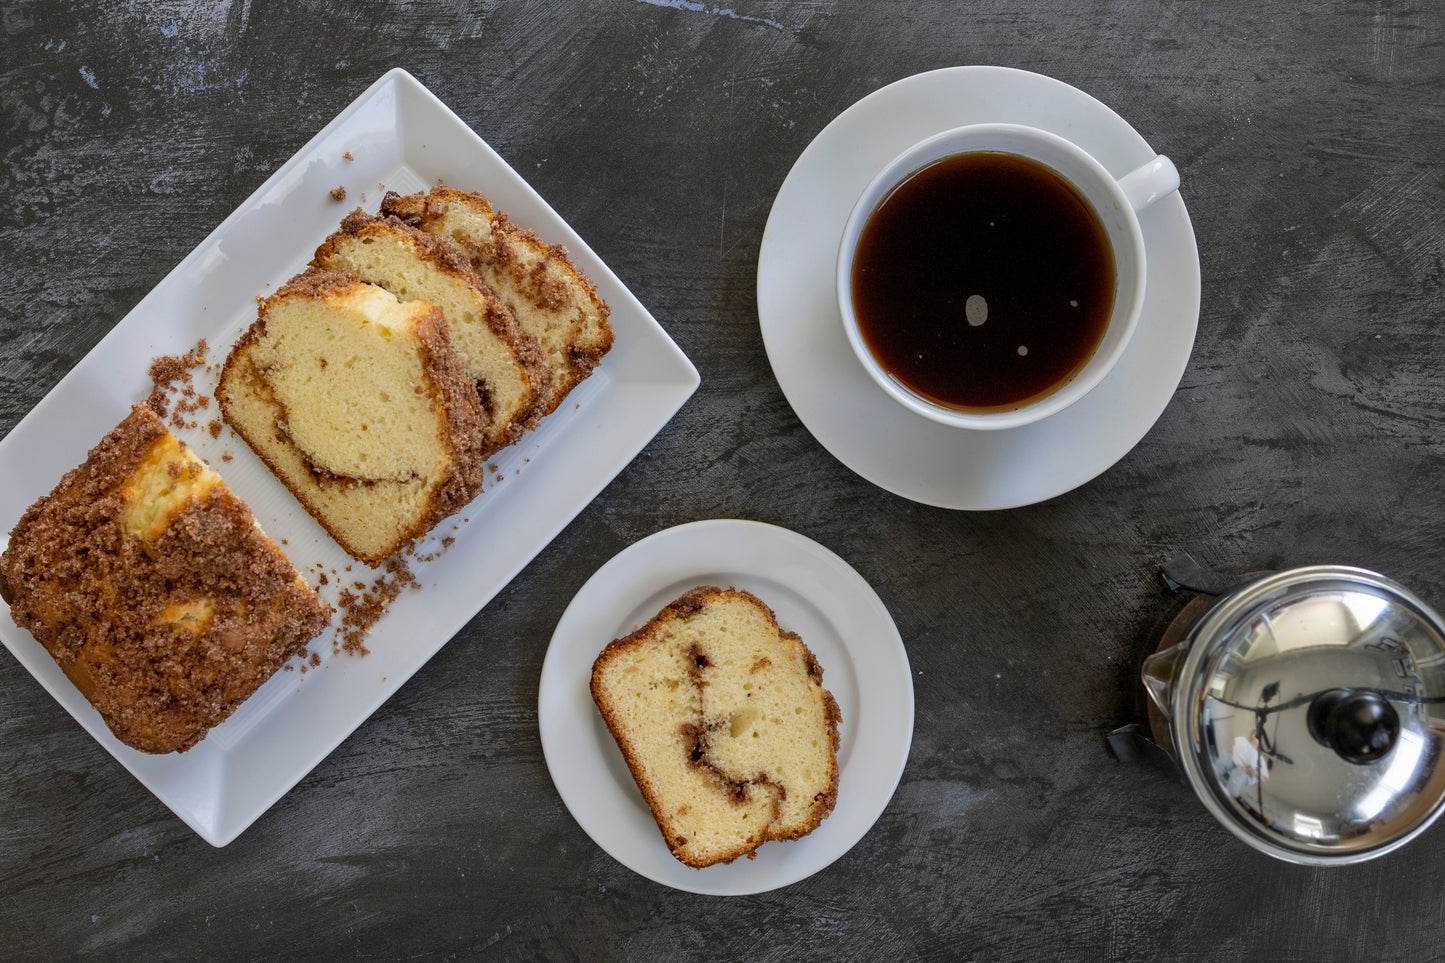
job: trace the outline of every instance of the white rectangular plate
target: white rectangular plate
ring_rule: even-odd
[[[364,721],[551,541],[652,438],[696,389],[700,376],[643,306],[546,202],[482,140],[410,74],[396,68],[382,77],[273,175],[155,288],[0,443],[0,532],[9,532],[27,506],[43,495],[150,391],[149,364],[158,355],[182,355],[202,337],[211,345],[207,359],[217,371],[230,345],[256,317],[255,295],[274,290],[305,266],[315,249],[354,205],[375,211],[384,188],[409,193],[438,183],[481,193],[548,242],[564,244],[610,306],[616,343],[601,365],[536,431],[493,459],[487,490],[456,518],[445,520],[419,554],[431,554],[437,538],[450,535],[456,542],[430,561],[410,563],[421,588],[403,592],[366,638],[367,656],[332,655],[331,629],[309,646],[325,660],[304,674],[295,659],[195,748],[181,754],[150,756],[122,745],[40,645],[0,607],[0,639],[45,688],[128,770],[209,843],[222,847],[242,832]],[[218,471],[314,586],[319,571],[329,576],[322,595],[335,603],[339,580],[373,582],[374,572],[348,558],[229,428],[213,439],[205,425],[219,415],[213,405],[194,416],[198,427],[175,431]],[[197,368],[196,390],[210,397],[215,377]],[[328,194],[339,185],[348,190],[345,204]]]

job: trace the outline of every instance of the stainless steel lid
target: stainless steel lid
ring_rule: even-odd
[[[1172,690],[1171,735],[1188,779],[1215,816],[1245,842],[1271,855],[1306,864],[1339,864],[1371,858],[1402,845],[1425,828],[1440,813],[1445,786],[1445,623],[1416,596],[1385,577],[1360,568],[1321,566],[1289,570],[1254,582],[1222,598],[1188,633],[1188,652]]]

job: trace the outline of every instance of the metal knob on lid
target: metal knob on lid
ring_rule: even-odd
[[[1180,644],[1167,706],[1171,741],[1190,785],[1224,826],[1255,848],[1290,861],[1314,864],[1353,862],[1387,853],[1417,835],[1440,813],[1445,788],[1445,622],[1409,591],[1376,573],[1354,568],[1322,566],[1280,572],[1233,590],[1202,616]]]
[[[1399,734],[1399,717],[1392,705],[1384,696],[1374,691],[1339,688],[1328,690],[1316,696],[1310,704],[1306,720],[1310,732],[1318,742],[1331,748],[1346,762],[1362,764],[1376,761],[1388,753]]]

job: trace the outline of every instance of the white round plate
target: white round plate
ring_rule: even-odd
[[[835,267],[841,235],[852,207],[874,174],[907,146],[946,129],[974,123],[1005,122],[1034,126],[1065,137],[1092,154],[1111,173],[1120,177],[1156,154],[1129,124],[1096,99],[1060,81],[1017,69],[975,66],[942,69],[905,78],[864,97],[832,121],[800,156],[777,194],[761,243],[758,274],[758,307],[764,344],[779,385],[801,421],[827,450],[864,479],[905,498],[940,507],[978,511],[1031,504],[1065,493],[1099,475],[1132,449],[1162,414],[1180,380],[1192,350],[1200,306],[1199,262],[1193,230],[1178,192],[1153,204],[1139,218],[1146,245],[1148,280],[1140,325],[1116,368],[1089,395],[1054,416],[1014,430],[973,431],[937,424],[905,410],[870,379],[846,340],[836,301]]]
[[[637,542],[610,560],[583,586],[559,621],[543,664],[539,696],[539,724],[545,760],[561,798],[586,834],[618,861],[647,878],[681,890],[710,895],[751,895],[790,884],[825,868],[857,843],[881,815],[900,780],[911,742],[914,714],[913,686],[906,653],[891,616],[867,582],[841,558],[819,544],[786,529],[752,521],[707,520],[670,528]],[[593,660],[611,640],[630,634],[687,591],[702,584],[748,590],[772,607],[781,626],[800,635],[824,670],[823,682],[840,706],[839,790],[835,809],[819,828],[801,840],[766,842],[751,859],[696,870],[673,858],[589,692]]]

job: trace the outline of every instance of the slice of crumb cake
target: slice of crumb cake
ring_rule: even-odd
[[[473,385],[452,350],[445,318],[432,304],[416,301],[402,303],[382,288],[361,282],[353,273],[311,270],[295,278],[262,303],[257,321],[232,349],[223,369],[216,394],[223,416],[347,553],[374,566],[471,500],[482,489],[482,446],[487,424]]]
[[[752,854],[766,841],[796,839],[814,830],[832,811],[837,795],[838,706],[822,683],[822,669],[799,637],[780,628],[772,611],[754,595],[736,590],[702,586],[681,596],[635,633],[610,643],[593,663],[592,694],[675,858],[697,869]]]

